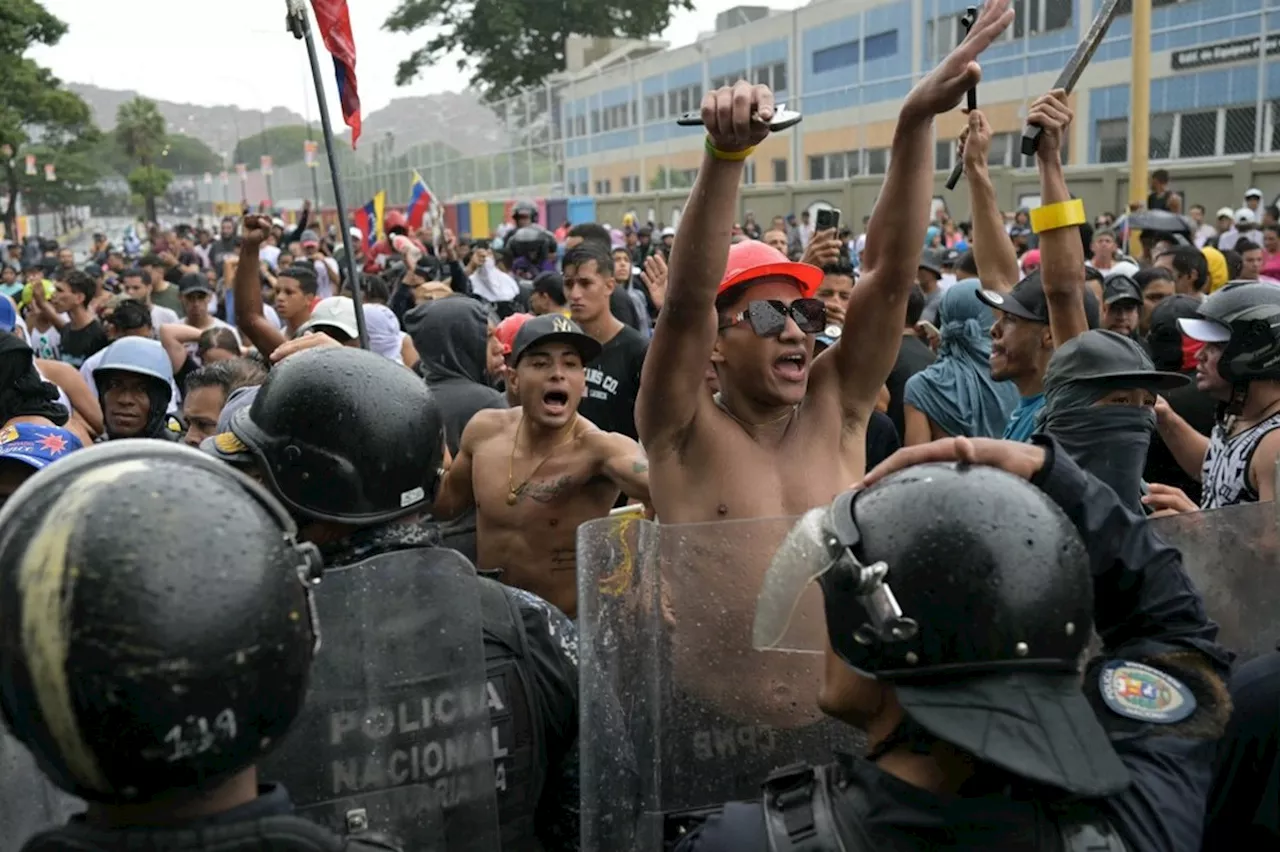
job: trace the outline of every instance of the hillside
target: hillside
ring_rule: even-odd
[[[393,133],[397,154],[419,144],[440,142],[473,155],[493,153],[504,148],[505,134],[496,116],[469,93],[448,93],[396,99],[383,109],[365,115],[359,154],[363,160],[372,157],[372,143]],[[216,152],[230,154],[234,149],[238,136],[246,137],[259,133],[263,128],[305,124],[303,115],[279,106],[266,113],[229,105],[209,107],[163,101],[156,102],[171,132],[182,133],[202,140]],[[81,96],[89,105],[98,126],[105,130],[113,128],[118,107],[137,96],[137,92],[105,89],[88,84],[68,83],[67,87]],[[342,137],[349,140],[349,132]]]

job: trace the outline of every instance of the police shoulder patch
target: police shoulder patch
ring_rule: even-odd
[[[1195,712],[1197,704],[1194,694],[1180,681],[1167,673],[1146,665],[1126,660],[1113,660],[1102,667],[1099,676],[1099,691],[1104,702],[1111,711],[1125,718],[1157,724],[1174,724],[1185,720]]]

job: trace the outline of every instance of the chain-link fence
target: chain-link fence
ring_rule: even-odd
[[[441,199],[589,196],[606,197],[688,187],[700,160],[700,129],[675,127],[678,114],[697,109],[705,91],[743,78],[772,86],[779,100],[807,116],[796,129],[760,146],[743,174],[748,185],[840,180],[886,172],[897,110],[910,87],[962,38],[961,0],[917,0],[847,12],[834,0],[766,18],[677,50],[627,58],[471,112],[438,118],[421,136],[444,139],[426,144],[368,133],[357,156],[344,151],[341,164],[347,203],[355,207],[385,188],[390,205],[406,203],[415,169]],[[1150,156],[1153,163],[1254,157],[1280,151],[1280,60],[1280,0],[1153,0]],[[1084,32],[1099,0],[1015,0],[1016,22],[984,55],[979,101],[993,128],[990,163],[1017,169],[1035,165],[1018,151],[1018,137],[1031,102],[1049,86]],[[1072,98],[1077,120],[1062,156],[1076,166],[1128,162],[1132,17],[1123,7]],[[317,196],[325,207],[334,203],[323,151],[316,169],[300,164],[278,169],[268,180],[253,173],[244,185],[252,203],[254,191],[281,203]],[[964,117],[956,110],[936,122],[935,168],[945,172],[953,166]],[[200,201],[240,200],[241,186],[233,173],[229,187],[199,186]]]

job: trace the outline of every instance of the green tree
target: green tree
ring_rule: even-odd
[[[92,135],[93,127],[89,109],[82,99],[61,87],[60,80],[23,54],[35,44],[54,46],[66,32],[66,25],[35,0],[1,0],[0,5],[0,82],[0,149],[7,146],[10,157],[0,157],[0,178],[10,201],[2,214],[7,233],[15,233],[16,209],[25,176],[24,158],[34,139],[53,150],[72,139]]]
[[[304,160],[304,143],[309,140],[320,142],[320,129],[311,130],[305,125],[289,125],[268,129],[263,133],[241,139],[237,144],[233,154],[233,162],[247,164],[252,168],[256,167],[264,153],[272,158],[274,167],[281,168]],[[349,149],[345,142],[335,139],[335,146],[344,149]],[[318,156],[323,156],[322,150]]]
[[[222,159],[202,140],[182,134],[170,134],[167,138],[159,160],[158,165],[177,174],[198,175],[208,172],[219,172],[223,167]]]
[[[540,85],[551,74],[565,70],[564,46],[568,36],[648,38],[664,31],[674,10],[694,9],[693,0],[563,0],[557,4],[541,0],[402,0],[384,24],[386,30],[397,33],[412,33],[425,28],[431,33],[426,43],[398,65],[396,83],[406,85],[421,71],[455,55],[458,70],[471,70],[471,85],[491,101]]]
[[[166,138],[165,121],[154,101],[139,97],[120,105],[117,112],[115,136],[121,148],[138,167],[130,173],[128,179],[132,190],[143,198],[148,221],[155,222],[157,218],[155,198],[164,194],[173,173],[157,166],[164,153]]]
[[[52,182],[46,180],[43,167],[34,176],[25,175],[25,168],[19,178],[20,192],[29,210],[57,210],[80,205],[91,205],[100,198],[98,184],[103,174],[102,166],[95,156],[98,140],[94,133],[59,146],[35,145],[28,147],[27,152],[36,156],[39,163],[54,165],[56,177]]]

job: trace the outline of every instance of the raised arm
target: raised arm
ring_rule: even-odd
[[[263,312],[259,268],[259,248],[272,227],[269,217],[254,215],[245,215],[242,227],[242,240],[234,284],[236,325],[246,338],[255,346],[264,357],[269,357],[272,351],[286,340],[284,335],[267,320]]]
[[[1040,230],[1041,272],[1054,346],[1059,346],[1088,330],[1084,301],[1085,283],[1083,245],[1078,227],[1073,225]],[[1065,91],[1059,89],[1043,95],[1034,102],[1028,114],[1027,122],[1039,125],[1043,130],[1037,152],[1037,161],[1041,182],[1041,203],[1044,207],[1071,201],[1061,161],[1061,145],[1072,119]]]
[[[973,252],[980,279],[984,288],[1004,292],[1011,290],[1021,276],[1017,255],[1004,227],[1003,219],[989,171],[988,161],[992,132],[990,125],[980,111],[974,110],[968,116],[968,127],[963,131],[960,142],[961,152],[964,159],[964,172],[970,188],[973,236]]]
[[[171,365],[175,373],[183,367],[187,358],[186,343],[197,343],[202,331],[184,323],[169,323],[160,326],[158,332],[160,341],[170,360]]]
[[[877,395],[897,359],[908,300],[923,247],[933,189],[933,118],[952,109],[982,75],[976,58],[1014,19],[1008,0],[992,0],[986,4],[965,40],[911,90],[900,112],[892,143],[888,172],[868,226],[862,274],[852,292],[840,341],[832,347],[836,351],[825,359],[835,367],[842,409],[847,417],[867,419],[875,405]],[[813,380],[824,384],[829,381],[830,368],[821,368],[822,358],[814,366]]]
[[[700,108],[709,144],[682,217],[672,253],[664,302],[646,359],[636,406],[636,421],[640,438],[650,454],[670,452],[680,444],[707,394],[704,375],[715,341],[717,324],[714,309],[717,288],[725,272],[737,197],[747,151],[768,136],[774,100],[769,88],[740,81],[731,88],[722,88],[706,94]]]

